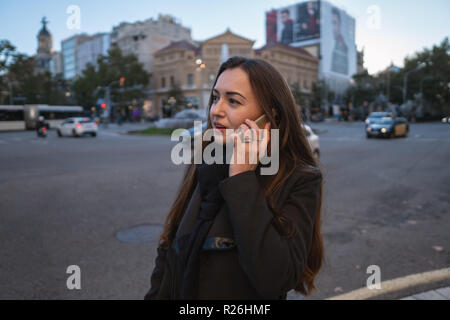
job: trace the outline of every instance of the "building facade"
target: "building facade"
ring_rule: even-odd
[[[62,41],[61,44],[61,48],[64,78],[67,80],[74,80],[77,76],[81,74],[81,69],[78,63],[78,51],[79,47],[84,41],[89,40],[89,36],[85,34],[81,34],[79,35],[75,35],[69,38]]]
[[[88,64],[90,64],[97,68],[97,59],[101,56],[107,56],[110,45],[110,33],[100,33],[89,37],[79,44],[76,57],[77,57],[77,76],[80,76]]]
[[[267,45],[257,50],[253,49],[254,41],[235,34],[229,31],[201,42],[195,45],[186,41],[174,42],[154,54],[154,85],[153,89],[154,97],[154,106],[159,113],[164,104],[167,104],[169,90],[174,86],[178,86],[182,91],[189,105],[195,108],[205,109],[208,105],[210,93],[220,65],[227,58],[233,56],[243,56],[251,58],[260,58],[268,61],[278,69],[290,85],[300,84],[302,92],[309,94],[313,83],[317,81],[318,59],[303,49],[290,47],[282,44],[275,44]]]
[[[62,56],[61,52],[57,51],[54,51],[52,55],[52,58],[50,62],[50,73],[54,76],[58,74],[63,74],[63,69]]]
[[[42,73],[50,71],[50,65],[52,58],[53,51],[52,42],[52,36],[48,30],[46,26],[48,22],[44,16],[42,20],[42,27],[37,36],[38,44],[37,55],[36,53],[35,59],[36,63],[35,70],[36,73]]]
[[[326,0],[313,0],[305,1],[266,12],[266,35],[267,43],[281,42],[290,46],[303,48],[319,58],[319,79],[324,81],[335,94],[335,103],[342,103],[346,89],[350,86],[353,75],[357,73],[358,61],[355,40],[355,19],[343,10],[336,7]]]
[[[124,22],[117,26],[113,27],[111,34],[111,47],[119,47],[124,54],[135,54],[140,62],[144,65],[144,69],[149,73],[153,73],[153,53],[168,45],[173,41],[177,41],[186,40],[191,42],[191,30],[181,25],[174,17],[167,15],[159,15],[157,21],[151,18],[144,21],[140,21],[133,23]]]
[[[307,51],[301,48],[297,48],[281,43],[270,43],[255,51],[257,57],[267,61],[273,65],[283,75],[287,82],[291,87],[298,86],[301,92],[307,95],[311,95],[313,85],[318,79],[318,66],[319,60]]]

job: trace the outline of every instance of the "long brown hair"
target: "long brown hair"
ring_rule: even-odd
[[[287,83],[282,76],[274,67],[264,60],[239,57],[232,57],[221,65],[213,86],[214,88],[219,77],[226,69],[240,68],[248,74],[252,89],[261,107],[271,123],[271,129],[279,129],[280,144],[279,149],[279,169],[276,175],[270,177],[269,182],[263,186],[267,203],[274,216],[272,222],[279,233],[287,237],[291,237],[294,231],[291,222],[275,204],[275,194],[296,169],[300,168],[305,175],[320,170],[313,156],[307,139],[301,126],[302,122],[295,108],[295,101]],[[171,246],[179,224],[197,183],[196,164],[189,164],[186,170],[176,198],[165,221],[164,230],[160,238],[160,246],[165,247]],[[316,214],[311,247],[305,269],[295,289],[299,293],[306,295],[310,294],[315,288],[314,281],[322,265],[323,259],[323,247],[321,226],[322,182],[320,186],[319,202]],[[212,128],[211,119],[208,117],[206,130]],[[208,115],[212,104],[212,91],[211,93],[208,108]],[[202,147],[202,151],[209,142],[205,141]],[[276,111],[276,116],[272,111],[273,107]]]

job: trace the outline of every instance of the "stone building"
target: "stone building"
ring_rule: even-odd
[[[50,63],[52,59],[53,50],[52,43],[52,36],[48,30],[46,26],[48,22],[44,16],[41,21],[42,25],[42,28],[39,32],[37,38],[38,42],[38,46],[37,53],[35,57],[36,64],[35,69],[35,73],[42,73],[50,71]]]
[[[180,41],[182,40],[191,41],[191,29],[182,26],[174,17],[167,15],[159,15],[157,20],[151,18],[144,21],[140,21],[133,23],[124,22],[117,26],[113,27],[111,34],[111,47],[119,47],[124,54],[135,54],[140,62],[144,65],[144,69],[151,74],[153,70],[153,54],[160,49],[168,45],[173,41]]]
[[[311,93],[312,84],[317,81],[318,67],[318,60],[305,50],[277,43],[264,46],[257,50],[253,49],[254,41],[235,34],[228,30],[226,32],[196,44],[185,41],[174,42],[158,51],[154,55],[154,69],[153,76],[154,80],[152,88],[156,112],[160,112],[163,105],[167,103],[169,90],[176,84],[182,91],[190,107],[206,108],[208,104],[211,90],[220,65],[226,58],[233,56],[243,56],[251,58],[260,58],[266,60],[276,67],[285,78],[290,85],[299,84],[300,90],[307,95]]]

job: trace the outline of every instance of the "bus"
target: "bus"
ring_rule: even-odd
[[[71,117],[81,117],[86,116],[84,109],[80,106],[59,106],[37,105],[0,105],[0,131],[19,130],[34,130],[39,116],[43,116],[48,124],[50,128],[55,128],[65,119]]]

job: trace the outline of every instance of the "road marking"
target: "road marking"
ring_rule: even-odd
[[[377,290],[371,290],[365,287],[365,288],[358,289],[344,294],[328,298],[325,300],[362,300],[371,298],[388,293],[399,291],[404,289],[411,288],[416,286],[450,279],[450,268],[445,268],[427,272],[414,274],[386,281],[381,281],[381,289]]]

